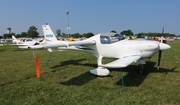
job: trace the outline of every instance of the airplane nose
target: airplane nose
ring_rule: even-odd
[[[172,47],[167,44],[163,43],[159,43],[159,50],[167,50],[171,48]]]

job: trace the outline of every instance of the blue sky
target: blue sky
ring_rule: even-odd
[[[114,29],[118,33],[122,32],[121,31],[129,29],[135,34],[142,32],[161,32],[164,25],[165,32],[180,35],[180,0],[0,0],[0,36],[7,32],[7,28],[10,27],[12,28],[12,32],[19,34],[22,32],[27,32],[30,26],[36,26],[40,35],[43,35],[41,26],[46,23],[49,23],[54,33],[55,33],[57,29],[61,29],[62,32],[67,33],[66,26],[67,28],[67,16],[66,12],[69,11],[69,23],[71,28],[69,33],[77,33],[84,34],[82,33],[92,32],[96,34],[103,32],[109,32]]]

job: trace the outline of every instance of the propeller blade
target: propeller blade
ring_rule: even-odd
[[[160,63],[161,59],[162,52],[159,48],[158,61],[158,65],[157,70],[159,70]],[[164,31],[164,25],[162,31],[162,35],[159,45],[160,48],[160,43],[163,43],[163,39]]]
[[[164,25],[162,31],[162,37],[164,34]]]
[[[158,59],[158,66],[157,70],[159,70],[160,63],[161,59],[162,52],[163,51],[159,50]]]
[[[160,42],[162,43],[166,43],[166,39],[164,37],[164,26],[163,26],[161,39]]]

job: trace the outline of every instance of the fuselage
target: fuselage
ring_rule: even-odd
[[[142,59],[143,58],[148,58],[152,56],[157,52],[159,51],[159,42],[155,41],[143,40],[128,40],[126,39],[112,43],[110,43],[105,39],[107,42],[107,43],[102,40],[100,35],[96,35],[86,40],[93,40],[97,43],[95,45],[91,45],[81,46],[82,45],[76,46],[62,47],[58,47],[58,50],[76,50],[85,51],[93,54],[94,56],[99,57],[99,56],[109,58],[119,58],[130,55],[140,55]],[[55,49],[54,50],[55,52]]]
[[[113,58],[111,57],[115,58],[119,58],[127,55],[139,55],[143,58],[147,58],[150,57],[155,54],[158,50],[158,46],[159,42],[154,41],[140,40],[130,40],[124,39],[126,40],[122,40],[114,43],[108,44],[102,44],[100,40],[96,40],[97,51],[99,54],[100,55],[104,57]],[[101,39],[99,38],[94,38],[97,39]],[[96,36],[99,37],[101,36]]]

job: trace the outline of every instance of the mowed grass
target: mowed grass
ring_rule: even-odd
[[[32,50],[21,50],[16,47],[18,46],[1,46],[0,49],[0,105],[27,105],[31,104],[36,105],[77,105],[130,105],[179,105],[180,103],[180,40],[175,40],[177,41],[168,43],[172,48],[162,53],[161,66],[160,70],[157,70],[157,54],[153,56],[150,60],[147,60],[146,70],[146,74],[140,75],[137,73],[139,68],[136,63],[129,66],[123,69],[124,81],[124,91],[122,91],[121,78],[122,78],[121,74],[120,69],[109,69],[111,72],[109,76],[102,78],[96,76],[89,73],[89,70],[93,69],[97,67],[97,59],[92,55],[88,53],[76,51],[68,51],[56,52],[52,53],[51,57],[49,52],[46,50],[35,50],[35,55],[39,56],[39,61],[41,73],[41,77],[36,79],[35,61]],[[113,59],[104,59],[103,63],[109,62]],[[48,63],[47,62],[49,58],[51,58]]]

